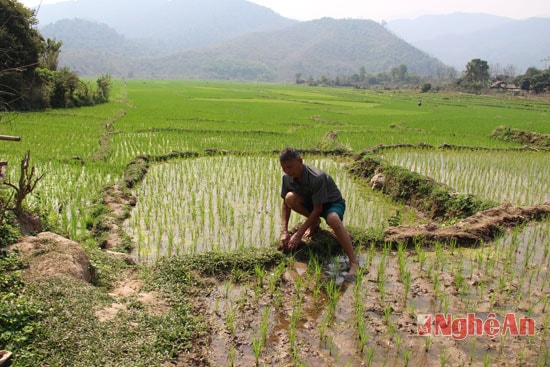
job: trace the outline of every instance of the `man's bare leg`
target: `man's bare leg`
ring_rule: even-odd
[[[286,205],[296,212],[307,218],[311,213],[303,204],[303,198],[290,191],[285,197],[285,201]],[[305,231],[304,236],[310,238],[320,225],[321,221],[319,218]]]
[[[334,232],[339,242],[349,259],[350,265],[348,276],[354,277],[356,273],[359,268],[359,263],[355,255],[352,244],[351,239],[340,218],[338,214],[333,212],[330,212],[327,217],[327,222]]]

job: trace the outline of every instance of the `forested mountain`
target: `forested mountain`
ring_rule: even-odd
[[[512,18],[498,16],[487,14],[457,13],[442,15],[427,15],[412,19],[401,19],[389,21],[387,25],[390,29],[408,42],[413,43],[446,36],[449,35],[467,35],[471,33],[488,29],[513,21]]]
[[[265,7],[243,0],[95,0],[77,0],[43,5],[39,8],[37,17],[42,27],[60,20],[78,18],[103,23],[112,28],[125,37],[134,41],[146,41],[157,48],[172,52],[180,49],[201,46],[218,42],[250,32],[276,29],[288,26],[298,22],[283,17]]]
[[[410,72],[425,75],[434,75],[447,67],[440,62],[396,37],[379,24],[368,20],[363,20],[322,18],[323,19],[299,23],[293,26],[277,31],[256,33],[241,37],[213,46],[186,51],[163,59],[161,69],[178,77],[204,77],[227,78],[237,75],[241,78],[250,79],[293,81],[299,72],[303,78],[318,78],[324,75],[332,77],[352,75],[364,67],[367,73],[375,73],[389,70],[393,67],[405,64]]]
[[[467,62],[475,58],[480,58],[489,62],[494,68],[497,64],[503,67],[510,65],[516,66],[518,73],[523,73],[528,67],[533,66],[544,69],[546,65],[542,60],[550,56],[550,38],[542,35],[550,34],[550,18],[533,18],[522,20],[517,20],[485,14],[467,14],[457,13],[448,15],[426,16],[411,20],[396,20],[388,23],[388,28],[413,45],[459,70],[463,70]]]
[[[77,70],[82,76],[105,72],[121,75],[178,77],[247,78],[266,80],[286,80],[300,73],[305,77],[335,76],[356,72],[363,65],[369,73],[384,72],[403,63],[412,73],[441,75],[442,65],[437,59],[462,71],[470,60],[477,58],[486,60],[492,65],[515,65],[519,74],[529,66],[546,67],[542,60],[550,56],[550,40],[542,35],[550,34],[550,18],[535,18],[521,21],[485,14],[456,14],[426,16],[411,20],[398,20],[388,23],[386,29],[376,23],[366,20],[341,20],[325,19],[308,22],[300,22],[282,17],[268,8],[243,0],[76,0],[40,6],[37,15],[44,36],[63,41],[61,63]]]
[[[70,67],[84,76],[107,72],[115,76],[146,77],[228,79],[273,81],[293,81],[299,72],[304,78],[348,76],[358,72],[362,66],[369,73],[388,71],[393,67],[405,64],[410,72],[425,75],[435,75],[446,69],[445,65],[390,33],[378,23],[367,20],[339,20],[326,18],[318,20],[298,23],[282,29],[273,31],[255,32],[213,45],[184,50],[176,53],[160,54],[154,45],[128,40],[104,24],[81,20],[63,20],[43,28],[42,33],[48,37],[54,37],[64,42],[61,55],[61,63]]]
[[[63,42],[63,51],[81,50],[110,52],[121,55],[149,55],[153,53],[153,50],[158,50],[153,43],[141,44],[137,41],[131,41],[106,24],[80,19],[64,19],[52,24],[46,26],[41,29],[41,33],[45,36],[50,38],[54,38]]]

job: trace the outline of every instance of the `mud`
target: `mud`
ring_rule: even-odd
[[[455,224],[450,226],[442,226],[436,223],[420,226],[404,226],[390,227],[384,231],[384,240],[387,242],[412,244],[416,241],[420,241],[426,243],[444,242],[445,243],[453,242],[459,245],[473,245],[494,240],[495,237],[500,234],[506,229],[515,227],[533,220],[537,220],[546,215],[550,215],[550,203],[526,207],[518,207],[505,203],[493,208],[482,211]]]
[[[363,248],[358,255],[363,272],[353,282],[344,279],[348,265],[346,257],[336,254],[328,261],[316,264],[306,251],[287,256],[279,265],[266,269],[262,277],[253,276],[237,283],[217,277],[205,278],[200,288],[193,291],[190,302],[209,330],[204,337],[193,341],[191,351],[181,354],[172,362],[164,362],[163,366],[421,366],[547,365],[550,359],[549,315],[550,247],[547,240],[550,224],[547,220],[540,223],[532,223],[524,227],[525,239],[514,234],[500,241],[473,248],[444,247],[440,250],[402,248],[398,251],[393,246]],[[505,315],[513,313],[519,317],[531,317],[535,322],[534,335],[477,335],[461,338],[434,334],[419,336],[419,315],[439,313],[461,318],[472,312],[482,321],[494,317],[503,325]],[[476,233],[479,238],[488,239],[499,229],[518,225],[545,216],[550,208],[548,204],[532,207],[516,207],[504,204],[466,219],[452,226],[457,233]],[[129,303],[137,300],[152,314],[170,311],[170,307],[159,293],[143,291],[143,284],[134,271],[130,270],[109,292],[114,302],[96,313],[99,322],[111,321],[127,309]],[[66,240],[40,234],[36,239],[29,239],[29,253],[40,259],[57,248],[68,249],[81,246],[58,246]],[[119,214],[123,213],[120,200],[105,200],[106,204]],[[449,227],[430,227],[422,229],[429,233],[448,233]],[[57,266],[53,272],[61,273],[70,266],[56,260]],[[413,227],[409,239],[422,232]],[[29,269],[41,269],[38,260]],[[79,259],[79,251],[72,258]],[[110,230],[119,231],[114,225]]]
[[[27,236],[23,238],[17,243],[8,247],[8,251],[18,251],[22,257],[29,265],[22,273],[24,279],[30,283],[45,276],[53,276],[66,275],[85,282],[92,282],[92,276],[90,260],[82,247],[78,243],[51,232],[43,232],[33,236]]]
[[[508,366],[541,364],[549,344],[548,334],[544,330],[544,307],[537,299],[548,296],[543,275],[533,287],[533,296],[524,293],[517,281],[501,290],[497,289],[495,274],[490,274],[475,262],[469,252],[451,254],[447,251],[439,261],[431,251],[425,264],[415,260],[415,254],[411,251],[406,252],[406,268],[411,274],[410,290],[406,293],[397,251],[376,250],[359,254],[365,274],[352,282],[343,281],[336,285],[336,303],[331,307],[331,295],[327,288],[329,281],[342,278],[346,265],[343,257],[338,258],[338,263],[324,264],[321,276],[317,280],[311,264],[291,260],[282,273],[272,268],[259,286],[254,280],[237,284],[212,280],[213,286],[202,299],[197,299],[211,328],[210,336],[202,350],[202,366],[249,366],[409,366],[458,365],[482,366],[487,360],[491,365]],[[418,322],[419,314],[452,313],[454,317],[465,317],[468,312],[475,312],[480,319],[486,319],[493,311],[502,324],[504,315],[510,311],[525,316],[529,309],[536,322],[535,336],[489,335],[469,336],[462,340],[442,335],[420,336]],[[458,287],[457,272],[464,275],[464,287]],[[462,271],[452,265],[459,260],[463,265]],[[260,352],[256,355],[254,346],[261,344]],[[361,343],[361,334],[366,340]]]

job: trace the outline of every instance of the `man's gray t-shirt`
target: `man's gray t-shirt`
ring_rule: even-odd
[[[326,173],[319,169],[304,164],[303,166],[301,183],[299,183],[287,175],[283,176],[281,192],[281,196],[284,200],[288,192],[294,192],[301,197],[307,202],[314,204],[321,204],[334,203],[342,200],[342,196],[340,191],[332,178]]]

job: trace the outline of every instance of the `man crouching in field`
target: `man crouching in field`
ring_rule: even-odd
[[[285,251],[293,250],[298,246],[304,236],[310,237],[320,224],[321,215],[333,230],[339,242],[350,261],[350,269],[347,276],[354,276],[360,265],[356,259],[349,234],[344,227],[342,221],[345,210],[345,201],[342,197],[341,193],[334,181],[328,174],[316,168],[305,165],[298,151],[292,148],[287,148],[280,153],[280,164],[285,174],[282,181],[281,197],[283,198],[282,211],[281,236],[279,249]],[[292,210],[308,218],[294,235],[290,236],[288,232],[288,226],[290,215]]]

